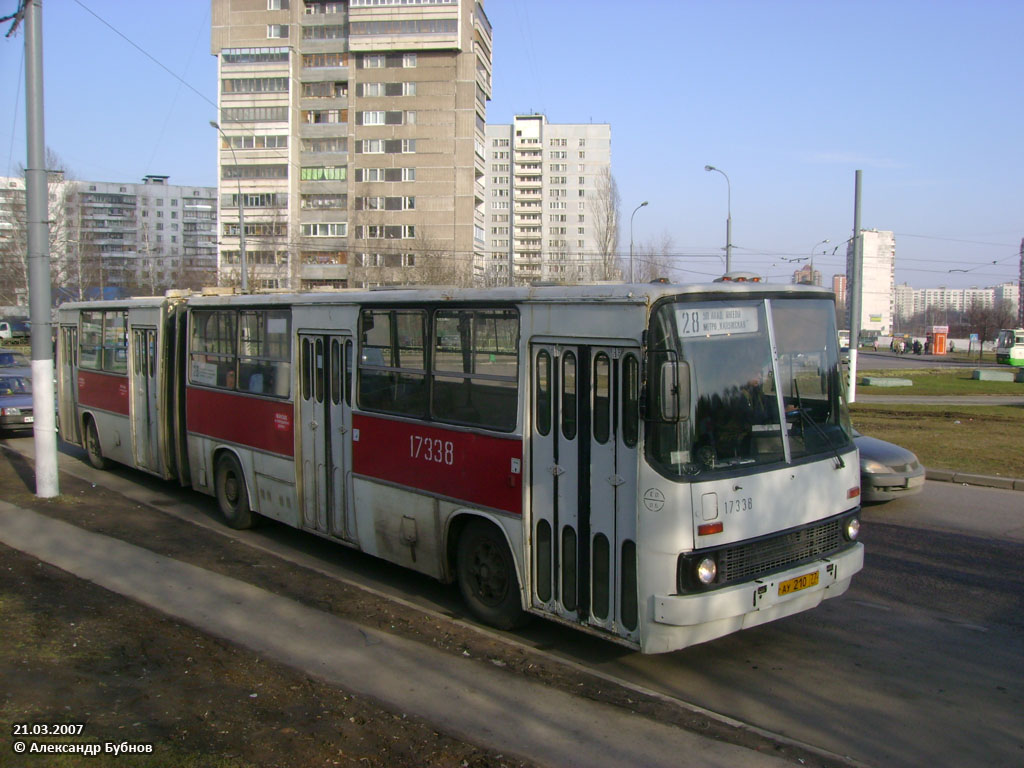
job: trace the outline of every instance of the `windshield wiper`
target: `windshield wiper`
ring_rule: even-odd
[[[810,414],[805,411],[799,391],[798,383],[794,376],[793,383],[793,388],[797,403],[797,409],[795,412],[806,424],[810,424],[823,439],[831,450],[836,461],[836,470],[841,469],[845,467],[845,462],[839,452],[838,448],[831,438],[813,418]]]

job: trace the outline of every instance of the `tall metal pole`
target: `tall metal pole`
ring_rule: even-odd
[[[863,238],[861,232],[861,198],[862,170],[856,170],[855,178],[854,234],[852,244],[852,265],[848,288],[848,294],[850,306],[850,365],[849,402],[855,402],[856,392],[857,362],[861,325],[863,269]]]
[[[27,244],[31,330],[31,363],[33,383],[33,400],[36,495],[45,499],[59,495],[57,455],[50,275],[47,171],[45,164],[44,116],[42,50],[42,17],[41,0],[28,0],[25,9],[26,107],[27,141],[26,193],[27,213]]]
[[[648,201],[644,201],[639,205],[637,206],[631,214],[630,223],[630,248],[629,271],[629,283],[632,284],[634,280],[633,257],[633,218],[638,211],[649,204]]]
[[[710,165],[705,165],[705,171],[714,171],[720,173],[725,177],[727,184],[727,202],[726,253],[726,273],[731,271],[732,242],[731,231],[732,226],[731,213],[731,183],[727,174],[722,170]]]
[[[240,286],[242,293],[248,293],[248,276],[245,237],[244,210],[244,201],[240,181],[240,175],[236,175],[239,218],[239,249],[241,276]],[[240,167],[237,161],[237,157],[234,152],[233,145],[216,121],[209,121],[210,125],[216,129],[230,150],[236,170],[236,174],[240,174]]]

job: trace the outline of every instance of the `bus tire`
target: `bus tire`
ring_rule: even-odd
[[[85,428],[85,446],[89,462],[95,468],[99,470],[104,470],[108,468],[109,464],[107,460],[103,457],[101,446],[95,422],[92,418],[87,418]]]
[[[254,516],[250,506],[243,470],[236,457],[230,453],[224,453],[217,461],[215,473],[215,488],[219,509],[227,525],[235,529],[248,529],[254,526]]]
[[[458,584],[463,597],[473,614],[486,624],[502,630],[510,630],[522,625],[528,617],[521,607],[520,590],[512,555],[504,538],[496,526],[482,520],[472,520],[463,529],[458,539],[456,567]]]

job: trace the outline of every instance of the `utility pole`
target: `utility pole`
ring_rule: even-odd
[[[30,320],[31,324],[31,365],[33,377],[33,398],[36,495],[42,498],[49,498],[59,495],[57,458],[51,299],[48,209],[48,177],[45,161],[43,78],[42,55],[42,17],[41,0],[28,0],[24,6],[25,35],[27,148],[26,189]]]
[[[861,232],[861,198],[862,170],[856,170],[855,175],[854,236],[852,241],[853,253],[853,261],[848,290],[850,309],[850,367],[849,402],[855,402],[856,392],[857,362],[861,324],[863,269],[863,240]]]

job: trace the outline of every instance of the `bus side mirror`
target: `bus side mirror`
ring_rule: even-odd
[[[688,418],[690,401],[690,383],[689,366],[687,362],[679,361],[665,361],[660,365],[659,380],[659,416],[662,421],[673,422],[683,421]]]

